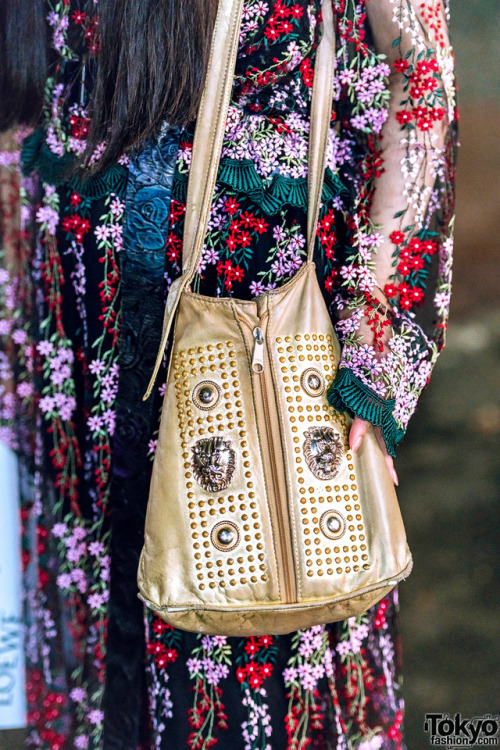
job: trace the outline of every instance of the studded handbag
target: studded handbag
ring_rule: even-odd
[[[188,187],[182,276],[173,283],[167,299],[162,342],[146,398],[150,395],[173,323],[174,334],[146,519],[145,538],[138,571],[139,597],[168,623],[185,630],[214,634],[239,635],[280,634],[361,614],[411,572],[412,560],[393,484],[372,429],[355,455],[348,448],[349,416],[335,411],[327,402],[326,391],[335,376],[341,350],[317,280],[313,256],[331,117],[335,48],[332,3],[323,2],[323,34],[317,52],[311,110],[309,161],[308,259],[286,284],[250,300],[206,297],[189,291],[201,254],[217,174],[238,47],[243,0],[220,0],[208,75],[197,122]]]

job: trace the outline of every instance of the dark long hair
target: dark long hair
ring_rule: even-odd
[[[92,70],[94,88],[91,99],[91,123],[87,154],[91,155],[99,143],[106,141],[107,146],[98,163],[99,168],[110,165],[122,154],[158,132],[163,122],[167,121],[172,125],[186,125],[196,116],[204,84],[217,8],[219,0],[99,0],[99,50],[96,69]],[[0,0],[0,131],[17,123],[34,124],[40,115],[47,72],[47,26],[45,20],[46,0]]]
[[[87,152],[90,156],[100,142],[106,141],[106,149],[98,162],[100,168],[115,162],[119,156],[158,132],[164,120],[173,125],[185,125],[195,117],[201,97],[209,56],[218,0],[101,0],[99,4],[99,29],[100,45],[95,84],[91,105],[91,125]]]
[[[1,0],[0,5],[0,132],[16,124],[34,125],[42,111],[45,84],[47,75],[47,29],[44,10],[45,4],[44,0]]]

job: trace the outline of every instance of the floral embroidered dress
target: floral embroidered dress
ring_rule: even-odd
[[[193,132],[165,127],[159,137],[104,173],[85,179],[74,167],[85,146],[92,59],[97,53],[97,1],[46,0],[55,65],[47,86],[46,104],[40,126],[12,151],[2,152],[2,232],[5,268],[0,270],[2,317],[0,321],[1,435],[19,454],[21,471],[29,747],[55,750],[84,749],[299,750],[309,746],[326,750],[394,750],[404,747],[397,589],[361,617],[280,637],[236,638],[200,636],[175,630],[141,608],[135,578],[166,369],[151,400],[142,402],[159,342],[165,294],[181,270],[183,223]],[[454,195],[455,105],[453,58],[447,35],[448,8],[439,0],[333,0],[337,27],[337,65],[332,101],[332,122],[315,257],[322,289],[343,347],[339,374],[328,395],[332,404],[380,425],[389,451],[393,455],[444,342],[450,294]],[[322,0],[246,0],[232,101],[206,241],[194,291],[247,299],[284,283],[298,270],[306,254],[307,164],[310,101]],[[16,205],[21,202],[21,231],[15,229]]]

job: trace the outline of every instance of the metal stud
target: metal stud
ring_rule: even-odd
[[[329,530],[333,535],[337,535],[342,528],[342,523],[338,516],[329,516],[326,523]]]
[[[229,547],[230,544],[232,544],[234,537],[234,531],[228,528],[222,528],[217,533],[217,541],[224,547]]]

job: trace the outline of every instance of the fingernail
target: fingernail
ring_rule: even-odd
[[[361,437],[357,437],[355,441],[353,443],[351,447],[354,452],[358,452],[357,451],[361,445],[362,439]]]
[[[393,468],[392,472],[392,476],[394,485],[397,486],[399,485],[398,477],[395,470]]]

